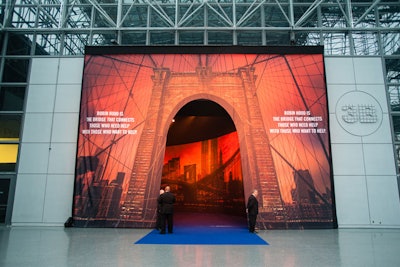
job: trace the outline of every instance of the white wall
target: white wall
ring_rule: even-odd
[[[400,206],[393,147],[390,126],[390,120],[384,82],[384,77],[381,59],[372,57],[354,58],[329,58],[325,59],[328,94],[331,144],[337,216],[339,227],[400,227]],[[361,123],[356,115],[354,122],[346,122],[342,117],[347,114],[342,108],[347,105],[364,105],[368,104],[375,108],[376,118]]]
[[[335,194],[339,227],[400,227],[400,206],[387,102],[385,91],[381,59],[372,57],[364,58],[349,58],[325,57],[327,78]],[[46,58],[33,58],[28,91],[26,115],[24,122],[16,189],[12,220],[12,225],[62,225],[71,214],[80,98],[81,83],[83,67],[83,58]],[[343,104],[370,104],[377,108],[377,117],[374,122],[362,124],[343,122]]]
[[[83,58],[46,58],[33,58],[28,90],[27,103],[23,129],[15,196],[12,219],[12,225],[62,225],[71,215],[73,194],[74,174],[81,88],[83,65]]]

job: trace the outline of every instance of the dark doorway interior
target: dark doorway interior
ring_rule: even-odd
[[[185,144],[219,137],[236,131],[235,125],[227,112],[219,105],[214,102],[207,100],[195,100],[187,104],[176,114],[174,123],[171,124],[167,138],[167,146]]]
[[[229,115],[220,105],[208,100],[196,100],[185,105],[176,115],[168,133],[166,152],[161,186],[170,185],[177,198],[177,203],[175,204],[176,224],[195,225],[241,225],[246,224],[246,218],[239,146],[237,138],[235,125]]]

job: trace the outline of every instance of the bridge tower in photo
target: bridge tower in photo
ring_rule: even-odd
[[[242,166],[245,197],[247,199],[253,188],[259,189],[259,198],[260,214],[259,219],[260,227],[265,227],[271,223],[283,223],[285,219],[283,204],[267,135],[265,131],[255,86],[256,77],[252,67],[241,68],[235,72],[214,73],[211,67],[198,67],[191,72],[178,73],[172,72],[167,68],[154,68],[152,95],[143,131],[140,137],[139,144],[126,196],[123,202],[121,213],[120,224],[127,226],[140,227],[149,227],[154,223],[156,216],[156,200],[159,193],[166,140],[170,123],[174,116],[184,105],[193,100],[202,99],[213,101],[223,107],[233,120],[238,134]]]

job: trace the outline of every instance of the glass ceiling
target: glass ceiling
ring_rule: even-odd
[[[3,33],[7,33],[8,39],[30,44],[30,51],[8,51],[11,53],[33,55],[58,55],[63,56],[83,54],[85,45],[256,45],[324,45],[326,55],[392,55],[399,54],[400,38],[400,1],[334,0],[327,1],[321,0],[189,0],[68,0],[63,1],[51,0],[3,0],[0,6],[0,25]]]

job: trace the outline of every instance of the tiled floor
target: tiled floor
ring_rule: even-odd
[[[280,230],[260,231],[259,235],[268,242],[269,246],[232,246],[218,245],[214,246],[200,245],[137,245],[133,243],[148,233],[151,229],[70,228],[54,227],[10,227],[0,226],[0,266],[5,267],[49,266],[53,267],[74,266],[142,266],[146,267],[159,266],[187,267],[196,266],[230,267],[239,266],[265,266],[280,267],[305,266],[310,267],[319,266],[324,267],[331,266],[366,267],[370,266],[383,267],[400,267],[400,229],[358,229],[312,230]]]

